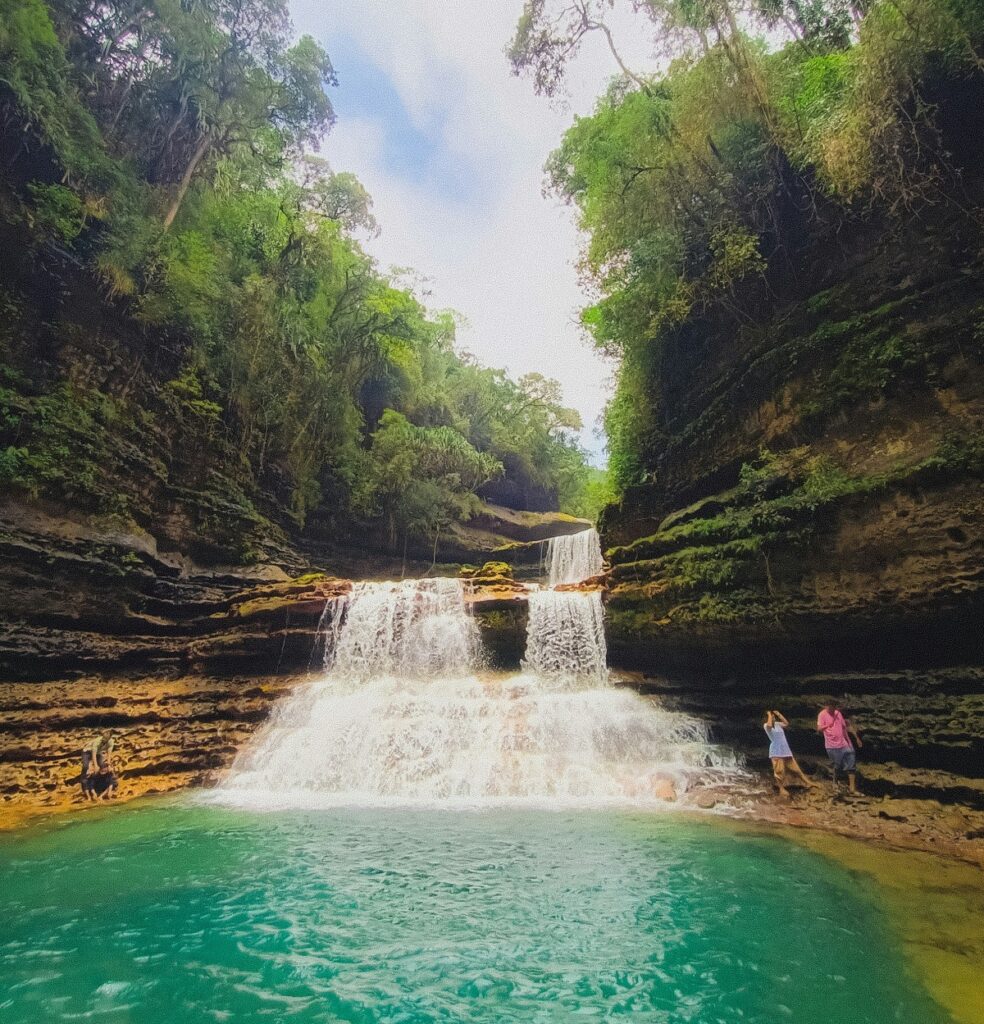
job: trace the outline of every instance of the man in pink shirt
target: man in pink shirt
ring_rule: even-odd
[[[836,783],[838,770],[848,773],[849,793],[856,794],[856,760],[855,749],[849,737],[853,736],[858,749],[862,746],[861,738],[852,723],[843,716],[838,701],[831,699],[826,703],[817,720],[817,731],[823,734],[826,751],[833,766],[833,775]]]

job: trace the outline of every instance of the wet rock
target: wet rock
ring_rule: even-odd
[[[566,583],[558,584],[554,589],[564,592],[585,592],[597,590],[602,590],[608,585],[609,579],[607,571],[590,577],[575,583]]]

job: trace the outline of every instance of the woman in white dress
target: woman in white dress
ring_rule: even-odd
[[[781,796],[785,797],[789,796],[785,783],[787,770],[791,771],[799,777],[807,788],[812,788],[815,784],[807,778],[793,755],[785,734],[785,729],[789,724],[787,719],[778,710],[767,710],[764,726],[765,731],[770,740],[769,755],[773,768],[773,773]]]

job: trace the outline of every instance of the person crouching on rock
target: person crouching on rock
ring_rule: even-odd
[[[115,738],[111,732],[104,732],[87,744],[82,751],[82,771],[81,784],[83,793],[87,800],[94,801],[100,797],[109,798],[115,797],[118,786],[118,781],[113,769],[112,755],[115,744]]]
[[[807,778],[793,755],[785,734],[785,729],[789,724],[787,719],[777,710],[767,710],[764,728],[770,741],[769,754],[773,769],[773,774],[781,796],[786,797],[790,796],[785,784],[787,770],[798,776],[807,788],[812,788],[815,784]]]
[[[856,757],[855,748],[851,741],[852,735],[859,750],[862,745],[861,738],[851,721],[844,717],[838,701],[831,699],[826,702],[817,719],[817,732],[823,734],[826,751],[832,765],[833,779],[836,784],[838,771],[844,772],[848,775],[849,793],[853,795],[857,793],[856,784]]]

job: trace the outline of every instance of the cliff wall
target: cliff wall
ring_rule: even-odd
[[[795,253],[795,265],[771,282],[772,293],[751,324],[709,316],[669,339],[651,388],[661,430],[645,455],[649,478],[604,515],[603,534],[611,569],[607,610],[611,655],[615,665],[646,672],[645,689],[668,694],[714,719],[720,734],[762,757],[761,709],[779,706],[806,729],[825,694],[842,695],[871,732],[866,757],[917,770],[951,772],[951,792],[984,775],[984,699],[980,667],[984,660],[984,303],[980,181],[967,171],[960,201],[898,215],[852,214],[821,227]]]

